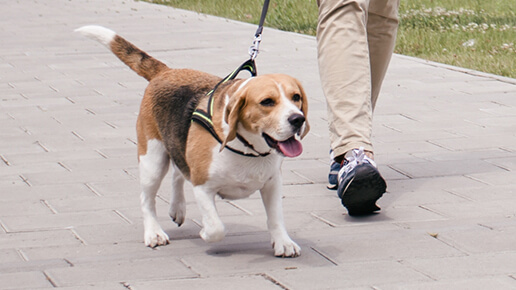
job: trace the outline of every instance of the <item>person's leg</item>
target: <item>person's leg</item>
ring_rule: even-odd
[[[343,204],[352,215],[366,214],[379,210],[375,203],[386,191],[386,185],[373,160],[371,137],[373,112],[380,89],[394,46],[397,27],[397,11],[399,0],[376,0],[338,1],[320,0],[319,5],[319,20],[317,33],[320,76],[328,106],[328,117],[331,145],[335,159],[342,167],[338,174],[338,192]],[[332,162],[329,180],[336,179],[334,175],[336,164]]]
[[[341,1],[329,0],[319,0],[319,18],[317,30],[319,68],[324,93],[327,99],[331,147],[336,157],[341,156],[355,148],[363,147],[367,151],[374,151],[371,143],[372,121],[372,115],[389,62],[391,58],[395,43],[398,24],[398,12],[399,0],[345,0]]]
[[[319,17],[317,31],[319,69],[323,91],[327,100],[329,129],[331,146],[336,157],[342,156],[347,152],[355,148],[363,147],[367,150],[372,151],[372,145],[370,141],[372,125],[371,76],[367,30],[367,11],[369,4],[369,0],[319,0]]]
[[[399,0],[371,0],[369,6],[368,14],[367,31],[369,49],[371,72],[371,83],[372,87],[371,96],[373,110],[374,110],[383,80],[385,75],[395,46],[398,23],[398,14]]]

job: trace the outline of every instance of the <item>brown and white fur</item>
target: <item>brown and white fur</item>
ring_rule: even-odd
[[[172,163],[173,189],[169,215],[180,226],[185,220],[185,200],[183,187],[185,178],[192,183],[194,194],[202,215],[202,229],[199,234],[206,242],[215,242],[225,238],[225,228],[216,210],[215,199],[216,195],[226,199],[244,199],[259,190],[267,213],[267,223],[276,256],[293,257],[300,255],[301,249],[289,236],[284,225],[282,207],[282,181],[280,168],[284,155],[292,157],[300,154],[302,149],[295,136],[305,137],[309,129],[307,120],[307,101],[304,90],[298,81],[290,76],[279,74],[266,75],[229,81],[218,88],[214,95],[213,123],[216,132],[223,142],[222,146],[199,124],[190,122],[194,107],[207,108],[206,94],[222,79],[207,73],[189,69],[172,69],[139,49],[109,29],[99,26],[83,26],[77,31],[104,44],[123,62],[149,82],[142,101],[137,122],[138,151],[145,244],[150,247],[168,244],[169,238],[158,223],[156,216],[155,199],[161,182]],[[236,154],[224,148],[224,144],[249,154],[271,152],[266,157],[249,157]],[[254,146],[254,151],[247,147],[237,138],[237,133]]]

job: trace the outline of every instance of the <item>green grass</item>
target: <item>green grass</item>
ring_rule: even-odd
[[[399,11],[401,20],[396,49],[397,53],[419,57],[430,60],[505,76],[516,78],[516,1],[490,0],[428,0],[424,1],[403,1]]]
[[[509,77],[516,78],[516,1],[512,0],[401,0],[400,13],[400,24],[395,52],[434,61]],[[265,25],[283,30],[315,35],[317,20],[317,7],[316,0],[272,0],[266,20]],[[151,2],[223,17],[258,24],[263,0],[236,1],[232,0],[147,0]]]
[[[315,30],[317,23],[317,7],[316,0],[271,0],[265,23],[265,26],[272,27],[287,31],[292,31],[305,34],[315,35]],[[261,14],[263,4],[263,0],[164,0],[145,0],[148,2],[167,5],[174,7],[206,14],[215,15],[227,18],[251,23],[258,24]]]

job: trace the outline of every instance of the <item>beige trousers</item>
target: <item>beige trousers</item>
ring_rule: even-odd
[[[323,91],[327,99],[328,117],[331,147],[334,151],[334,156],[340,156],[352,149],[362,147],[369,152],[374,150],[371,142],[372,126],[372,115],[381,86],[394,48],[398,24],[398,14],[399,0],[318,0],[319,14],[317,33],[319,70]]]

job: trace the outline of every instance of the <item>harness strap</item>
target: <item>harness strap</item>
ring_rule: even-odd
[[[207,118],[207,113],[199,109],[194,112],[192,116],[192,120],[199,124],[204,128],[222,145],[222,141],[215,131],[212,120],[209,118]],[[237,154],[248,157],[264,157],[270,154],[270,152],[262,153],[256,151],[252,145],[239,134],[237,134],[237,138],[247,147],[256,152],[258,155],[243,152],[233,148],[225,144],[225,148]]]
[[[221,145],[222,141],[216,132],[213,123],[212,119],[213,105],[214,101],[213,99],[214,93],[219,86],[231,80],[235,79],[239,72],[246,70],[250,72],[252,76],[256,76],[256,69],[254,60],[249,59],[219,82],[211,91],[207,93],[209,97],[206,111],[198,108],[193,112],[192,117],[192,122],[196,122],[206,129]],[[225,145],[225,148],[237,154],[249,157],[262,157],[266,156],[270,154],[269,152],[263,153],[256,151],[252,145],[240,135],[237,133],[237,139],[253,151],[257,153],[257,155],[243,152]]]
[[[215,130],[214,129],[213,123],[211,119],[212,118],[208,116],[208,113],[200,109],[196,109],[192,115],[192,121],[194,121],[203,126],[219,143],[222,143]]]
[[[254,59],[249,59],[242,64],[236,69],[229,74],[224,78],[217,84],[215,86],[211,91],[206,94],[210,96],[210,99],[216,89],[221,85],[227,82],[228,81],[235,79],[238,74],[242,71],[245,70],[249,71],[252,77],[256,76],[257,72],[255,63]],[[211,116],[211,111],[210,114]]]

